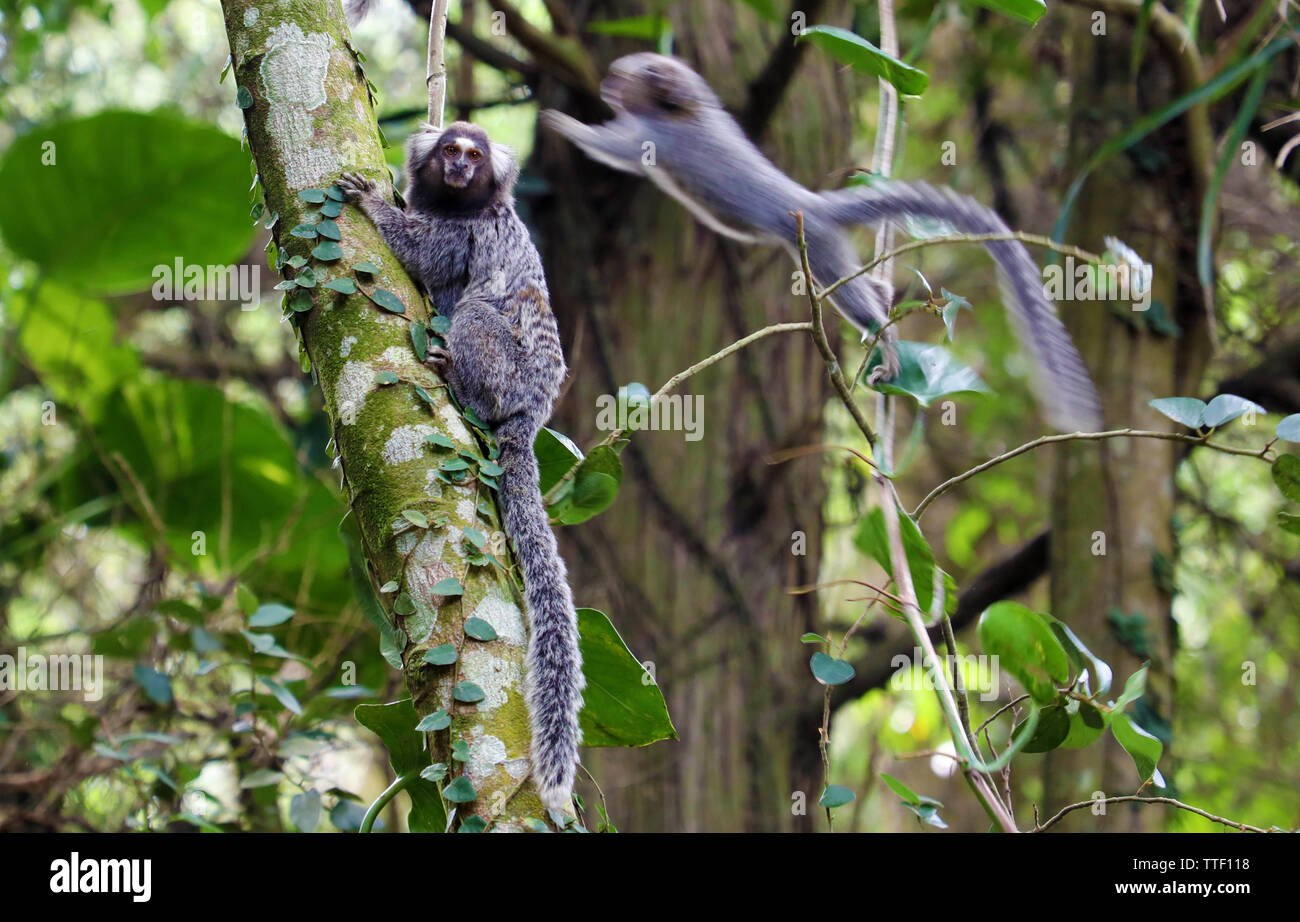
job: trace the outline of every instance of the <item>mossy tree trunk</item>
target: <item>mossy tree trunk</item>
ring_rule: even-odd
[[[499,829],[521,829],[524,818],[544,813],[529,777],[529,726],[524,694],[525,620],[513,578],[497,567],[471,564],[465,529],[496,536],[500,529],[492,489],[471,476],[458,483],[440,473],[440,465],[460,452],[482,457],[483,448],[437,377],[420,360],[413,339],[429,320],[425,302],[367,218],[348,205],[337,219],[342,256],[330,262],[311,255],[317,240],[300,239],[289,230],[319,220],[318,207],[299,197],[302,190],[328,188],[343,171],[359,171],[389,186],[390,180],[363,72],[338,0],[222,0],[234,72],[268,215],[279,213],[274,240],[288,255],[305,257],[318,280],[296,323],[324,398],[347,494],[374,588],[395,582],[398,589],[378,595],[388,616],[402,631],[405,680],[417,712],[423,716],[446,708],[451,727],[427,735],[433,762],[447,763],[452,776],[467,774],[477,798],[460,806],[459,818],[475,813]],[[404,313],[384,311],[362,293],[342,294],[321,287],[332,279],[351,279],[366,291],[388,290],[402,302]],[[425,664],[424,653],[445,643],[455,646],[459,656],[449,667]],[[463,626],[473,616],[492,624],[497,640],[468,639]],[[468,681],[483,691],[482,701],[464,703],[453,699],[453,688]],[[455,578],[463,587],[462,595],[434,591],[439,582]],[[449,752],[454,741],[468,743],[469,761],[453,760]],[[438,448],[425,440],[435,433],[448,437],[456,448]],[[352,268],[366,260],[380,267],[373,277]],[[377,383],[380,373],[396,375],[396,383]],[[497,557],[510,565],[502,542]]]

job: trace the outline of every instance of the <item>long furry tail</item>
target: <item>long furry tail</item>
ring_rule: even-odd
[[[522,414],[500,423],[495,432],[500,449],[499,465],[505,470],[498,484],[507,535],[514,541],[524,577],[530,636],[527,658],[527,697],[531,722],[533,777],[545,806],[572,813],[571,798],[581,736],[578,719],[585,683],[578,640],[577,619],[564,565],[538,487],[539,474],[533,444],[537,428]]]
[[[984,244],[999,267],[999,282],[1014,328],[1034,359],[1037,392],[1049,423],[1061,431],[1100,429],[1101,423],[1100,405],[1092,381],[1069,335],[1045,293],[1041,271],[1019,241],[995,241]],[[894,181],[868,189],[846,189],[821,194],[830,209],[831,220],[843,227],[877,223],[909,217],[940,219],[952,225],[960,233],[1007,233],[1009,229],[997,214],[969,197],[920,183]]]

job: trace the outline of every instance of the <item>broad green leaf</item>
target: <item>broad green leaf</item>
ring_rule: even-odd
[[[461,774],[443,789],[442,795],[445,801],[458,804],[472,801],[478,796],[473,784],[467,776]]]
[[[797,40],[806,40],[831,54],[838,60],[860,71],[872,74],[889,82],[903,95],[920,96],[928,86],[929,78],[926,73],[890,56],[866,40],[852,32],[837,26],[808,26]]]
[[[775,0],[739,0],[751,9],[762,18],[770,22],[783,22],[783,14],[776,6]]]
[[[336,261],[342,258],[343,252],[340,243],[328,240],[315,246],[311,252],[313,257],[318,260],[325,262],[329,262]]]
[[[1157,764],[1162,753],[1163,747],[1160,741],[1135,723],[1126,714],[1114,714],[1110,723],[1111,730],[1116,739],[1132,758],[1142,782],[1146,783],[1156,775]]]
[[[1129,677],[1120,696],[1112,705],[1113,713],[1122,713],[1128,706],[1144,694],[1149,665],[1145,664]]]
[[[1205,427],[1216,427],[1221,426],[1249,412],[1262,415],[1267,412],[1264,408],[1252,401],[1233,395],[1224,394],[1214,397],[1205,408],[1202,421]]]
[[[814,676],[819,682],[830,686],[841,685],[851,680],[855,674],[855,668],[846,661],[834,658],[822,652],[815,652],[810,659],[810,668]]]
[[[1276,428],[1276,434],[1279,439],[1292,442],[1300,442],[1300,414],[1293,414],[1286,417],[1279,422]]]
[[[1300,515],[1279,511],[1278,516],[1278,524],[1281,529],[1286,532],[1292,534],[1300,535]]]
[[[423,658],[424,662],[434,665],[449,665],[455,662],[458,657],[457,651],[454,645],[447,643],[432,648],[426,652]]]
[[[923,406],[928,406],[937,399],[958,393],[989,393],[989,389],[972,369],[959,361],[943,346],[918,342],[900,341],[895,344],[900,367],[898,376],[886,382],[876,384],[875,389],[883,393],[911,396]],[[876,348],[863,374],[867,377],[882,362],[881,350]]]
[[[1275,483],[1283,495],[1291,501],[1300,502],[1300,457],[1289,453],[1280,455],[1270,468]]]
[[[839,785],[829,785],[819,798],[818,805],[825,808],[834,808],[848,804],[855,799],[855,794],[847,788]]]
[[[376,289],[365,294],[377,305],[386,310],[398,314],[405,314],[405,306],[401,300],[392,292],[385,289]]]
[[[249,626],[255,628],[261,628],[279,625],[291,619],[295,613],[293,609],[278,603],[261,604],[249,619]]]
[[[1150,406],[1167,417],[1189,428],[1196,429],[1203,425],[1206,403],[1196,398],[1182,397],[1154,398],[1149,402]]]
[[[259,676],[258,681],[262,683],[280,704],[296,715],[302,715],[302,707],[295,695],[284,684],[265,676]]]
[[[460,580],[454,577],[447,577],[435,583],[432,589],[434,594],[446,597],[457,596],[463,595],[464,588]]]
[[[481,687],[474,683],[469,681],[463,681],[456,684],[453,688],[453,698],[457,701],[463,703],[476,703],[485,699],[485,693]]]
[[[266,769],[262,769],[251,772],[240,779],[240,788],[245,790],[276,785],[284,779],[284,775],[278,771]]]
[[[977,633],[986,654],[998,657],[999,667],[1013,675],[1037,702],[1048,705],[1058,698],[1056,687],[1067,682],[1069,675],[1069,658],[1046,620],[1039,614],[1016,602],[1002,601],[992,604],[981,616]]]
[[[134,679],[149,699],[162,706],[170,706],[173,700],[173,696],[170,678],[164,674],[148,667],[138,665],[134,666]]]
[[[420,772],[429,765],[429,755],[424,746],[424,737],[414,729],[418,720],[410,698],[380,705],[358,705],[354,712],[356,721],[379,736],[387,749],[393,770],[397,776]],[[411,782],[404,790],[409,794],[412,806],[408,819],[408,825],[412,832],[444,832],[447,824],[445,809],[436,785],[422,777]]]
[[[315,831],[319,824],[322,813],[321,793],[313,789],[295,795],[291,800],[289,810],[290,821],[301,831],[309,833]]]
[[[497,633],[491,624],[482,618],[472,617],[465,622],[464,630],[466,634],[473,639],[481,641],[492,641],[498,638]]]
[[[451,720],[450,716],[445,708],[436,711],[426,716],[419,721],[415,728],[417,732],[436,732],[446,729],[450,726]]]
[[[920,803],[920,797],[905,784],[887,773],[881,772],[880,776],[887,786],[906,803]]]
[[[586,684],[579,719],[584,746],[643,746],[662,739],[676,739],[677,735],[660,689],[643,666],[631,653],[608,618],[596,609],[578,608],[577,612],[583,668]]]
[[[909,516],[899,513],[900,531],[919,606],[927,618],[933,606],[935,560],[932,550],[919,529]],[[882,511],[878,507],[861,520],[852,541],[858,550],[874,559],[892,577],[893,567]],[[951,576],[942,572],[945,611],[950,615],[956,611],[957,597],[956,585]]]
[[[1107,663],[1094,655],[1080,639],[1062,622],[1050,615],[1044,613],[1042,617],[1046,620],[1069,657],[1076,671],[1080,672],[1087,671],[1091,678],[1088,688],[1091,693],[1099,695],[1108,691],[1113,680],[1113,671]]]
[[[354,279],[344,277],[333,279],[325,283],[322,287],[344,294],[354,294],[358,290]]]
[[[1050,751],[1061,745],[1068,736],[1070,728],[1070,717],[1064,705],[1057,704],[1039,709],[1039,719],[1032,736],[1020,751],[1026,753],[1042,753]],[[1019,738],[1026,724],[1022,722],[1013,729],[1013,739]]]
[[[800,639],[801,643],[822,643],[826,642],[826,638],[817,633],[809,632],[802,635]]]
[[[576,464],[582,461],[583,455],[579,448],[566,436],[549,428],[544,428],[539,431],[534,444],[534,450],[539,466],[539,486],[542,493],[546,493]]]
[[[593,517],[608,508],[616,499],[621,481],[622,465],[616,452],[609,446],[599,445],[582,461],[574,478],[572,490],[552,508],[551,514],[567,525],[579,524]]]
[[[185,278],[174,278],[177,261],[185,268],[236,265],[251,243],[253,232],[246,217],[247,160],[237,140],[207,124],[186,120],[173,114],[106,111],[95,115],[40,124],[12,141],[0,162],[0,233],[11,253],[39,264],[44,275],[84,291],[116,294],[146,290],[166,280],[182,286]],[[47,150],[58,158],[53,166],[42,162]]]
[[[974,0],[977,4],[1030,24],[1034,24],[1046,13],[1046,7],[1043,0]]]
[[[1106,725],[1105,717],[1099,710],[1086,702],[1072,701],[1067,705],[1067,710],[1070,714],[1070,726],[1066,739],[1061,742],[1061,748],[1082,748],[1091,744],[1100,736]]]

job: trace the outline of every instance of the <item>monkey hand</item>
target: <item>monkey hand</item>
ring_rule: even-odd
[[[343,174],[336,183],[348,201],[355,202],[367,196],[376,194],[377,186],[375,182],[355,172],[349,172]]]
[[[880,383],[891,381],[899,375],[901,368],[897,347],[897,335],[895,330],[891,327],[881,336],[877,346],[880,358],[879,363],[868,371],[865,378],[865,384],[873,387]]]

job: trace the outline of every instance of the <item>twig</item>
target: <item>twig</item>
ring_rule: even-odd
[[[662,398],[688,378],[709,367],[758,340],[777,333],[811,331],[812,323],[805,321],[773,324],[752,333],[734,342],[673,376],[650,397],[651,403]],[[562,487],[576,475],[580,462],[573,465],[547,493],[544,500],[547,504],[552,503]],[[625,429],[615,429],[597,445],[610,445],[624,434]]]
[[[972,234],[958,234],[930,237],[904,243],[880,255],[851,274],[834,282],[821,291],[820,295],[823,299],[831,295],[843,285],[856,278],[869,272],[878,265],[908,251],[930,246],[955,243],[981,243],[993,241],[1015,240],[1028,244],[1040,246],[1093,263],[1100,263],[1102,257],[1072,245],[1054,242],[1050,237],[1017,231],[1007,232]]]
[[[1168,797],[1147,797],[1135,795],[1106,797],[1101,800],[1086,800],[1066,806],[1044,823],[1036,825],[1032,832],[1044,831],[1061,820],[1065,815],[1075,810],[1090,807],[1097,803],[1110,803],[1131,802],[1164,804],[1188,811],[1207,819],[1239,830],[1258,833],[1265,833],[1269,830],[1247,824],[1234,821],[1215,815],[1196,807]]]
[[[875,448],[876,436],[856,402],[845,380],[836,356],[828,341],[822,322],[821,300],[826,296],[826,292],[819,294],[815,291],[812,282],[813,277],[808,257],[802,212],[795,212],[794,216],[797,224],[798,247],[805,285],[812,315],[811,334],[825,362],[833,386],[848,411],[869,444]]]
[[[997,710],[997,711],[980,725],[975,731],[977,734],[981,732],[1002,714],[1024,700],[1030,697],[1028,694],[1023,694]]]
[[[1209,441],[1210,434],[1197,436],[1180,433],[1126,428],[1088,433],[1080,432],[1043,436],[993,458],[938,485],[918,504],[911,514],[912,519],[918,519],[933,501],[952,487],[1003,462],[1046,444],[1069,441],[1097,441],[1122,437],[1145,438],[1173,441],[1210,448],[1221,452],[1269,461],[1268,454],[1272,443],[1259,450],[1239,448]]]

